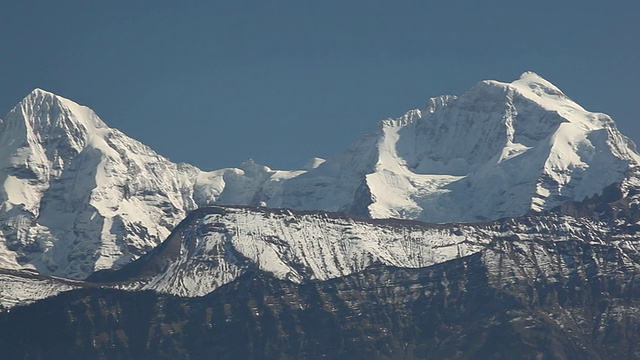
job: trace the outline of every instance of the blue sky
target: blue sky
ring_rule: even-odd
[[[250,157],[273,168],[298,168],[313,156],[329,157],[374,128],[380,119],[398,116],[425,103],[432,96],[463,93],[480,80],[512,81],[529,69],[548,79],[588,110],[611,114],[623,132],[640,143],[640,78],[639,3],[631,1],[493,1],[483,2],[461,1],[277,1],[26,1],[0,2],[0,114],[4,114],[35,87],[43,88],[93,108],[103,120],[175,161],[190,162],[206,170],[237,165]]]

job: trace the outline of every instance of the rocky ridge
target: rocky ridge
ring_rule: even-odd
[[[68,292],[0,315],[0,344],[11,358],[171,358],[176,359],[235,358],[295,359],[344,358],[406,359],[417,358],[470,358],[575,359],[640,358],[638,344],[640,323],[638,274],[640,267],[637,256],[622,247],[577,238],[570,240],[496,238],[480,252],[428,267],[412,269],[375,265],[357,273],[329,280],[299,283],[278,279],[270,273],[255,268],[246,272],[234,281],[203,297],[179,297],[148,291],[126,291],[92,287]],[[47,330],[53,327],[59,330],[53,335]]]

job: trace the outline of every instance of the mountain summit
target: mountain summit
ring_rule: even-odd
[[[443,96],[431,99],[425,107],[410,111],[400,118],[383,120],[375,132],[365,137],[346,151],[312,171],[288,182],[285,186],[283,206],[302,209],[321,209],[354,212],[375,218],[408,218],[434,222],[479,221],[522,215],[530,211],[542,211],[572,200],[581,200],[601,193],[604,188],[614,183],[625,186],[636,179],[636,172],[640,159],[633,143],[619,132],[611,118],[604,114],[588,112],[565,95],[555,86],[533,72],[526,72],[515,82],[482,81],[461,97]]]
[[[90,109],[48,92],[36,89],[21,101],[6,117],[0,128],[0,227],[2,239],[0,251],[4,267],[30,266],[42,272],[79,278],[102,268],[108,268],[127,262],[152,248],[165,238],[176,223],[185,215],[185,211],[196,207],[188,192],[192,187],[197,169],[190,166],[173,164],[146,146],[109,127]]]
[[[82,279],[98,270],[119,267],[149,251],[166,238],[188,211],[212,204],[254,205],[302,210],[339,211],[372,218],[400,218],[436,222],[468,222],[490,220],[552,209],[567,202],[593,197],[613,184],[623,195],[638,184],[639,157],[632,142],[620,133],[609,115],[588,112],[539,75],[527,72],[514,82],[483,81],[461,96],[440,96],[398,118],[382,120],[373,132],[327,161],[316,159],[303,170],[281,171],[248,161],[240,167],[206,172],[187,164],[176,164],[119,131],[108,127],[91,109],[37,88],[23,100],[0,122],[0,267],[16,269],[30,267],[43,273]]]

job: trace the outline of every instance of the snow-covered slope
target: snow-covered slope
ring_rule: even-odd
[[[249,269],[255,268],[272,273],[277,277],[299,283],[310,280],[326,280],[358,272],[374,264],[416,268],[425,267],[479,251],[490,241],[494,231],[466,225],[449,226],[427,225],[415,222],[395,220],[383,221],[367,221],[325,212],[298,212],[287,210],[247,207],[211,207],[200,209],[190,214],[165,243],[115,274],[110,272],[94,274],[93,280],[114,282],[126,280],[124,288],[151,289],[183,296],[202,296],[234,280]]]
[[[367,136],[346,151],[312,171],[285,183],[283,206],[299,209],[320,209],[352,212],[377,218],[407,218],[438,222],[487,220],[548,209],[569,200],[580,200],[600,193],[608,184],[637,181],[636,172],[640,160],[633,143],[618,131],[612,119],[604,114],[588,112],[565,95],[555,86],[534,73],[528,72],[513,82],[482,81],[461,97],[445,96],[431,99],[425,108],[410,111],[401,118],[383,120],[375,132]]]
[[[268,204],[273,207],[280,207],[282,200],[282,184],[288,180],[306,172],[306,170],[285,171],[281,170],[273,170],[266,166],[257,164],[252,160],[247,160],[238,168],[228,168],[207,172],[200,172],[195,183],[194,195],[196,203],[201,206],[205,206],[209,204],[223,204],[264,205]]]
[[[28,304],[35,301],[56,295],[60,293],[85,286],[85,283],[41,275],[30,271],[24,271],[0,269],[0,312],[15,306]]]
[[[329,280],[359,272],[374,264],[405,268],[423,268],[476,253],[498,240],[515,246],[526,241],[559,242],[573,240],[602,244],[623,250],[636,258],[638,242],[634,232],[630,233],[622,227],[618,229],[608,222],[554,215],[517,219],[509,219],[481,224],[431,224],[402,220],[366,220],[327,212],[307,212],[251,207],[208,207],[192,212],[176,229],[167,241],[141,258],[117,271],[105,271],[94,274],[89,280],[113,285],[126,289],[149,289],[181,296],[203,296],[226,284],[230,283],[249,270],[258,269],[272,274],[277,278],[298,283]],[[541,259],[549,254],[539,254]]]

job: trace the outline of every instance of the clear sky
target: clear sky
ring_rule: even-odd
[[[175,161],[189,162],[206,170],[237,165],[250,158],[274,168],[300,168],[312,156],[329,157],[373,129],[380,119],[399,116],[408,110],[422,106],[430,96],[463,93],[480,80],[491,79],[510,82],[529,69],[550,80],[587,109],[611,114],[623,132],[640,143],[640,2],[636,1],[301,1],[174,1],[2,0],[0,6],[0,114],[5,114],[36,86],[91,107],[106,122]]]

